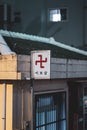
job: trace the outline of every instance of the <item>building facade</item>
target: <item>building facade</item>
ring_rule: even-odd
[[[27,129],[32,130],[32,129],[37,130],[41,130],[45,129],[47,130],[51,129],[58,130],[70,130],[68,129],[74,130],[72,129],[81,130],[85,130],[87,129],[86,122],[86,117],[87,95],[87,85],[86,74],[81,77],[78,74],[79,74],[83,73],[78,68],[77,72],[74,72],[75,67],[78,60],[71,61],[73,62],[69,64],[68,65],[69,68],[73,66],[72,70],[71,72],[67,72],[68,74],[71,73],[71,76],[67,78],[67,76],[63,69],[59,68],[66,66],[66,63],[64,66],[64,59],[52,59],[51,66],[55,66],[53,70],[51,70],[51,79],[45,80],[36,80],[27,78],[25,78],[29,76],[29,71],[25,69],[29,69],[29,64],[30,64],[29,60],[29,56],[20,55],[16,56],[16,55],[5,56],[1,56],[0,65],[4,67],[0,69],[0,109],[0,129],[3,130],[3,129],[8,130],[22,130],[20,129],[29,130]],[[84,69],[85,64],[87,67],[87,61],[80,61],[81,65],[80,64],[78,65]],[[54,71],[56,67],[58,68],[57,72]],[[77,73],[78,76],[76,78],[76,73]],[[17,65],[16,67],[16,63],[17,61]]]
[[[85,47],[86,49],[87,39],[86,37],[87,33],[87,10],[86,5],[87,7],[87,1],[85,0],[78,0],[80,1],[72,0],[74,1],[67,0],[55,1],[55,2],[51,0],[38,0],[38,5],[36,0],[27,0],[26,2],[23,0],[18,0],[20,1],[15,0],[11,0],[5,1],[7,0],[2,0],[0,1],[1,7],[2,11],[0,12],[4,12],[4,9],[2,9],[3,8],[7,8],[8,15],[5,11],[5,16],[4,18],[4,13],[0,15],[1,17],[1,23],[5,25],[3,26],[1,26],[0,29],[6,29],[7,27],[7,30],[13,31],[30,34],[33,35],[48,37],[54,37],[56,41],[58,41],[62,43],[77,47]],[[7,5],[6,7],[4,7],[4,4],[8,4]]]
[[[31,0],[0,0],[0,29],[5,29],[0,31],[0,33],[3,37],[5,42],[3,43],[0,37],[0,130],[87,130],[87,71],[87,52],[76,48],[87,49],[87,37],[86,39],[87,31],[87,0],[72,0],[74,1],[66,0],[56,1],[46,0],[37,0],[39,1]],[[51,78],[49,79],[31,79],[31,51],[35,50],[51,50],[51,70],[50,68]]]

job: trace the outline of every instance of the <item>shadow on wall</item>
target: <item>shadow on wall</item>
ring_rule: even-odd
[[[39,19],[41,19],[39,15],[38,17],[37,17],[30,23],[29,24],[26,29],[25,32],[33,35],[38,35],[36,34],[40,33],[41,27],[41,20]]]

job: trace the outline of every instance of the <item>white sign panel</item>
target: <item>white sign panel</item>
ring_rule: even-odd
[[[31,78],[38,79],[50,79],[50,50],[45,50],[43,51],[32,51],[31,54]]]

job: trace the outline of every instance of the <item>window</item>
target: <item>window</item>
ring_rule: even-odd
[[[36,99],[36,130],[66,130],[66,97],[65,93],[56,93],[58,94],[45,95],[37,96]]]
[[[50,9],[49,12],[49,21],[51,22],[55,22],[66,21],[67,19],[67,8],[61,8],[59,9]]]
[[[87,87],[84,87],[84,91],[83,100],[83,129],[86,130],[87,130]]]

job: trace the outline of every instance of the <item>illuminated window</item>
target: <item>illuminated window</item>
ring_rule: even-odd
[[[66,21],[67,19],[67,8],[61,8],[59,9],[50,9],[49,12],[49,21],[51,22],[55,22]]]

